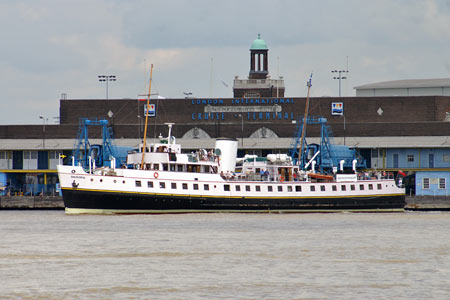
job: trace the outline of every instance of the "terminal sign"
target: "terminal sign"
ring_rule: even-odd
[[[343,115],[344,113],[344,111],[343,102],[332,102],[331,114],[334,115]]]
[[[149,104],[148,107],[149,108],[148,110],[148,116],[153,117],[156,115],[155,110],[155,104]],[[147,114],[147,107],[145,104],[144,106],[144,116],[146,116]]]

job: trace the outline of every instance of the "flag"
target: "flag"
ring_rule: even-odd
[[[404,173],[401,169],[400,171],[399,169],[398,174],[404,177],[406,177],[406,173]]]

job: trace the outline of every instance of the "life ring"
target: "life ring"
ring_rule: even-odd
[[[154,177],[156,180],[159,176],[160,175],[156,172],[154,172]]]

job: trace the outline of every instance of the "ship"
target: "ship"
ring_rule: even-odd
[[[172,133],[173,123],[166,123],[168,127],[167,137],[161,137],[153,143],[146,144],[147,135],[148,115],[146,115],[143,142],[127,155],[126,163],[117,166],[115,157],[111,157],[109,166],[104,165],[97,167],[93,158],[89,157],[87,166],[76,162],[74,156],[70,165],[64,165],[61,158],[57,168],[66,214],[82,214],[86,213],[101,214],[182,213],[237,212],[251,213],[264,212],[294,213],[305,212],[337,212],[346,211],[369,212],[386,212],[403,211],[405,204],[405,190],[392,174],[372,174],[357,172],[355,159],[351,172],[345,171],[342,163],[338,171],[336,167],[331,174],[323,174],[316,171],[314,156],[308,163],[308,169],[286,154],[270,154],[265,157],[259,157],[252,155],[237,158],[238,141],[231,138],[217,138],[214,149],[201,149],[185,154]],[[305,131],[302,129],[301,142],[303,148]],[[147,107],[149,103],[151,84],[151,70]],[[308,84],[308,103],[311,78]],[[305,110],[305,127],[307,114]]]
[[[265,157],[248,156],[240,158],[236,157],[238,142],[234,139],[221,138],[216,140],[214,149],[202,149],[189,153],[182,153],[181,146],[171,134],[172,124],[168,124],[168,136],[146,146],[141,144],[139,148],[129,153],[125,164],[116,168],[114,157],[111,161],[111,166],[96,167],[90,163],[88,168],[75,164],[74,158],[71,165],[58,164],[57,168],[67,215],[84,213],[105,214],[171,213],[216,212],[321,212],[354,211],[362,212],[403,211],[405,204],[405,191],[392,175],[379,173],[375,177],[355,171],[351,173],[338,172],[331,175],[317,174],[314,169],[306,171],[293,163],[292,158],[285,154],[270,154]]]

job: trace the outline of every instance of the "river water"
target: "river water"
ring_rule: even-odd
[[[450,299],[450,213],[421,213],[363,214],[347,213],[325,214],[204,214],[108,216],[94,215],[68,216],[62,211],[0,211],[0,299]]]

